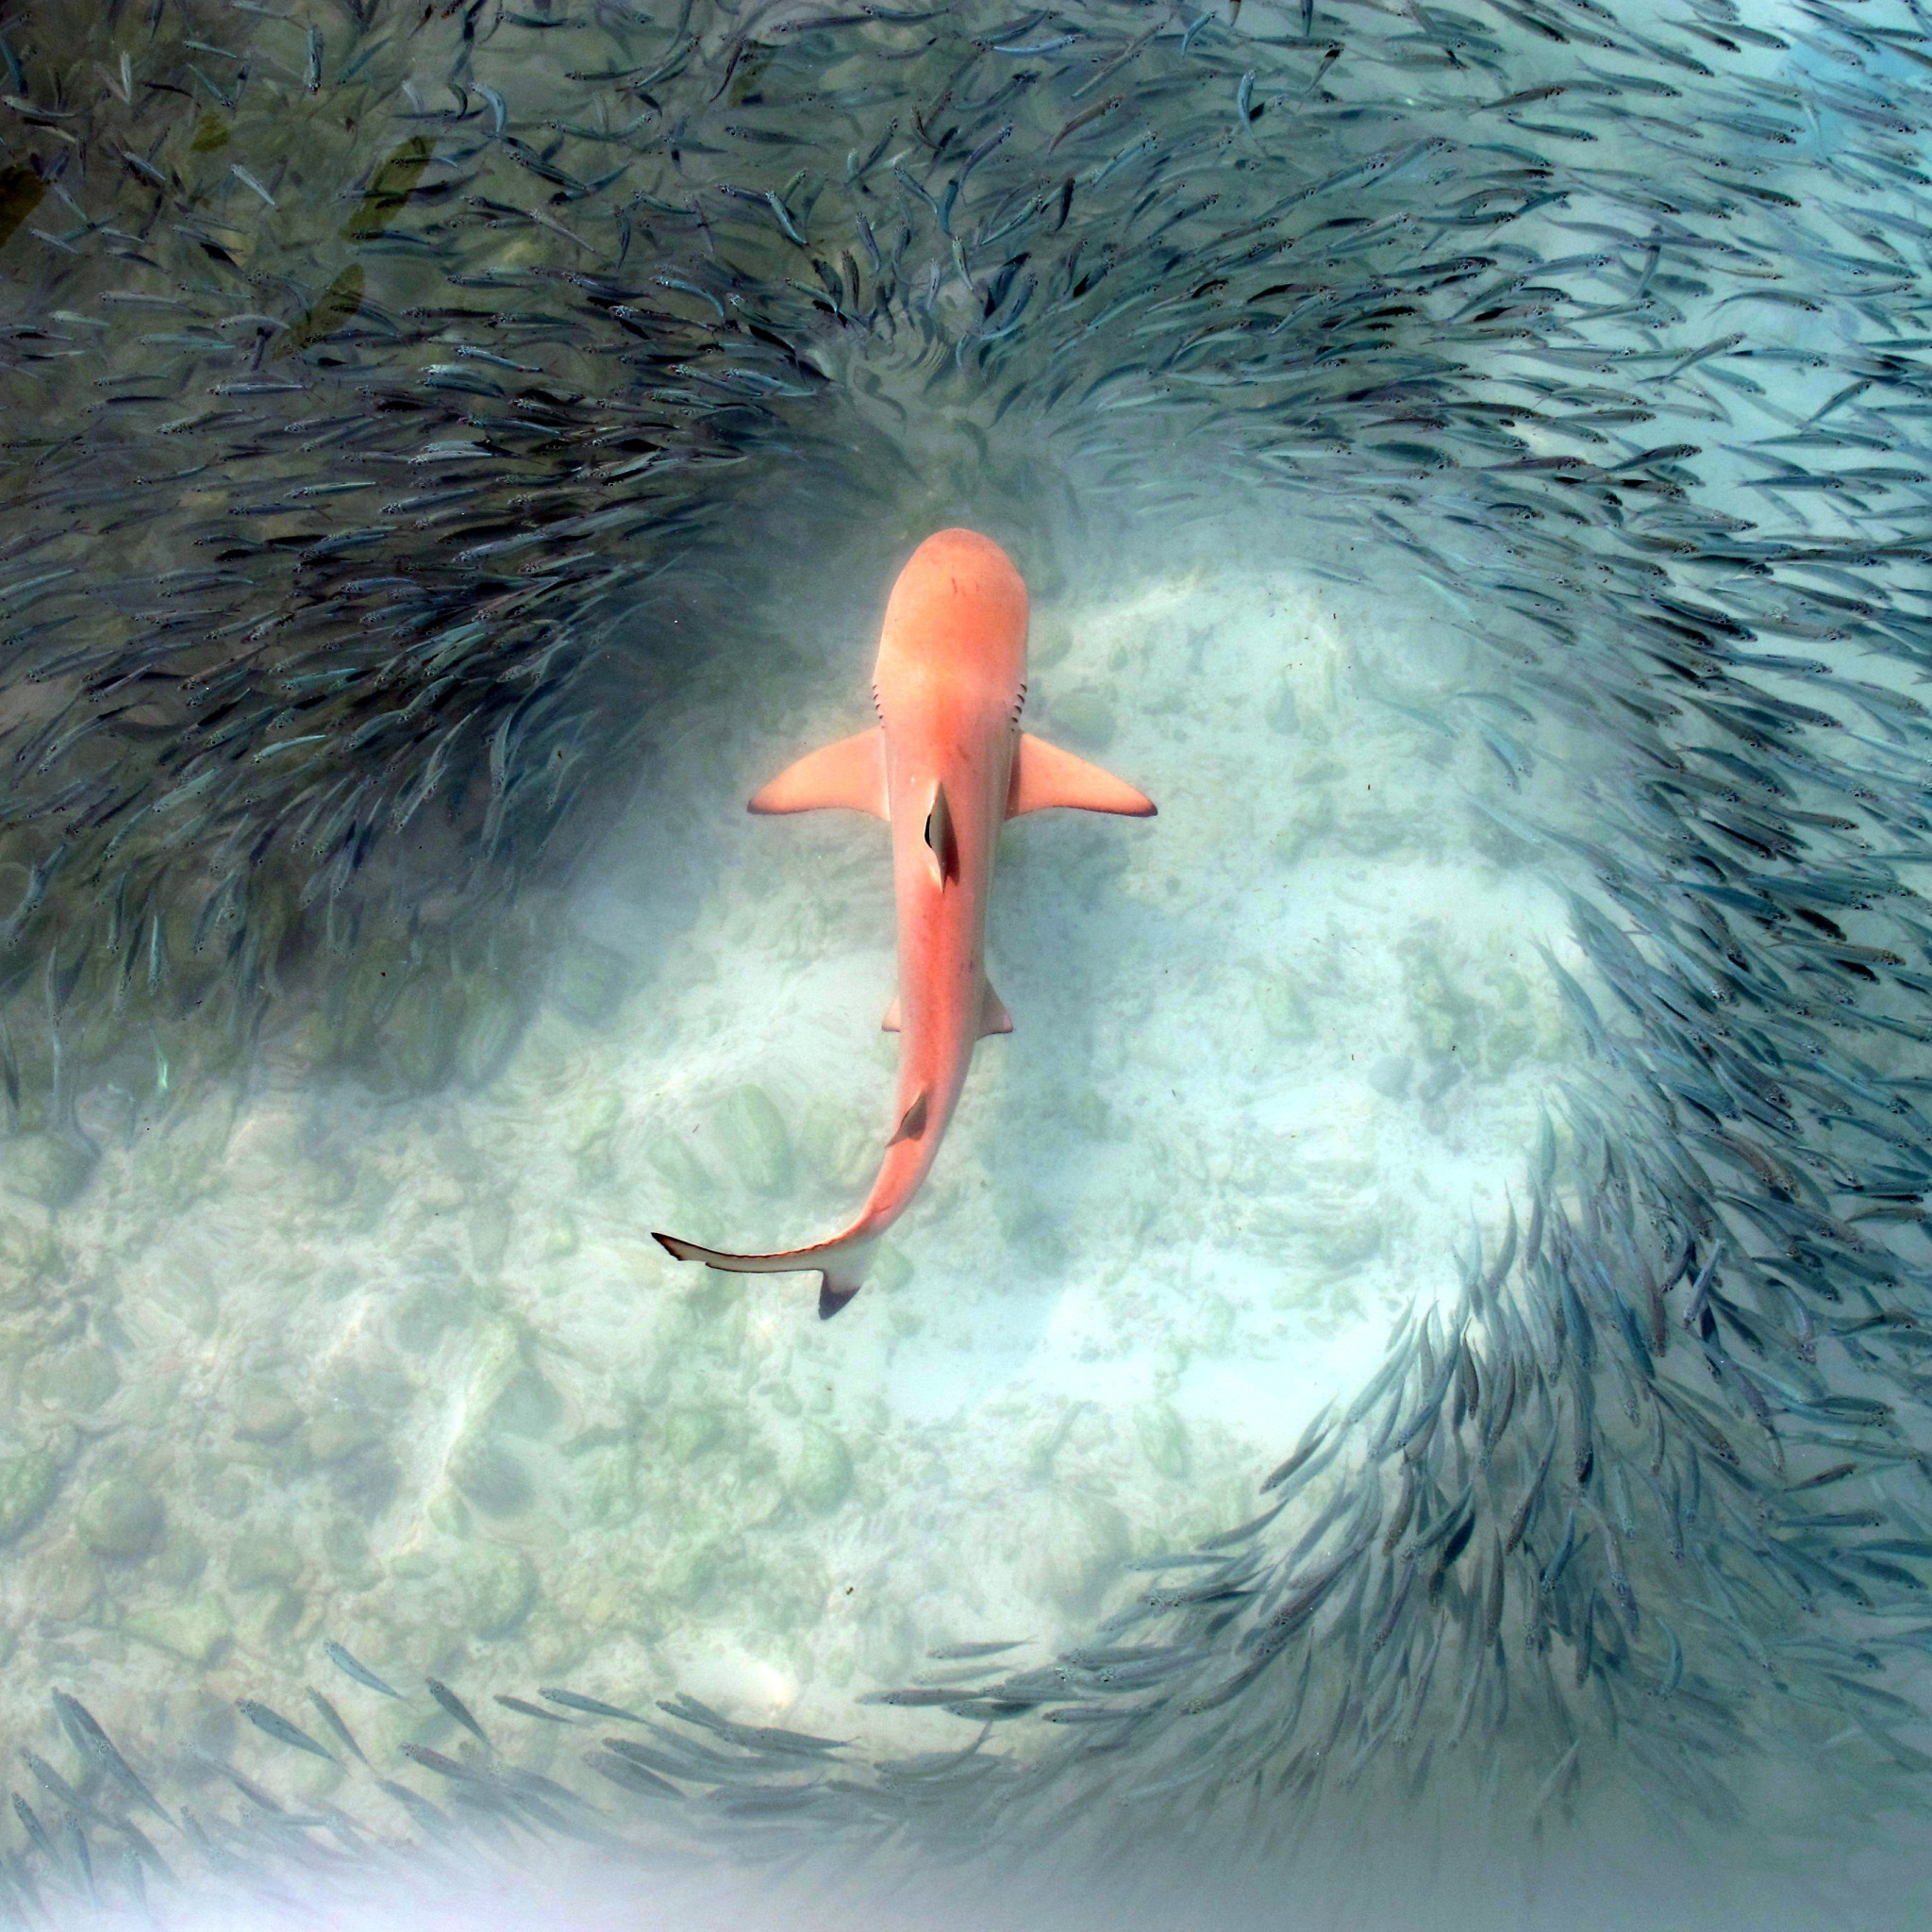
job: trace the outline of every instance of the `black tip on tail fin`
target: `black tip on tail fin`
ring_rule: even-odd
[[[858,1292],[873,1261],[877,1237],[862,1237],[825,1258],[829,1265],[822,1265],[818,1313],[822,1321],[828,1320],[841,1311]]]
[[[872,1259],[878,1237],[865,1234],[853,1238],[841,1237],[814,1247],[774,1254],[743,1255],[711,1250],[673,1236],[654,1231],[654,1238],[674,1258],[698,1261],[710,1267],[740,1274],[814,1272],[820,1273],[819,1316],[823,1321],[839,1312],[859,1291]]]

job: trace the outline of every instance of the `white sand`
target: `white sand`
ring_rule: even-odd
[[[1028,724],[1145,786],[1161,807],[1151,824],[1048,813],[1008,829],[993,907],[991,968],[1017,1031],[983,1043],[932,1183],[891,1237],[874,1284],[832,1324],[816,1321],[811,1276],[722,1277],[670,1261],[648,1239],[655,1226],[722,1245],[792,1246],[844,1224],[881,1144],[897,1041],[877,1029],[893,976],[887,841],[870,820],[748,818],[743,796],[792,756],[863,724],[878,588],[841,591],[851,623],[803,625],[750,701],[742,670],[719,665],[689,684],[651,755],[632,822],[588,872],[552,1005],[489,1083],[403,1105],[289,1086],[198,1111],[115,1157],[53,1224],[61,1266],[104,1312],[89,1335],[40,1325],[14,1436],[70,1458],[59,1491],[14,1567],[37,1680],[84,1658],[96,1699],[224,1740],[227,1700],[318,1680],[382,1740],[445,1730],[327,1672],[318,1645],[333,1635],[408,1689],[438,1670],[475,1695],[564,1681],[625,1702],[689,1689],[755,1719],[880,1736],[896,1713],[855,1713],[850,1696],[914,1674],[927,1647],[970,1637],[1071,1642],[1123,1591],[1116,1566],[1252,1514],[1255,1483],[1325,1401],[1362,1381],[1408,1300],[1450,1297],[1472,1221],[1499,1227],[1554,1074],[1576,1048],[1535,942],[1576,964],[1556,897],[1505,864],[1468,794],[1504,787],[1498,761],[1426,720],[1468,721],[1468,660],[1433,619],[1404,634],[1315,576],[1160,579],[1076,609],[1039,609]],[[100,1554],[75,1532],[111,1466],[74,1426],[112,1431],[111,1468],[166,1512],[147,1555]],[[242,1732],[241,1752],[289,1780],[336,1775]],[[578,1741],[490,1709],[546,1742]],[[28,1208],[9,1238],[43,1240]]]

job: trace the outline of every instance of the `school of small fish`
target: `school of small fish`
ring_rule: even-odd
[[[1540,1848],[1618,1829],[1706,1859],[1710,1899],[1771,1890],[1850,1924],[1910,1924],[1906,1870],[1932,1754],[1931,28],[1917,0],[1469,7],[187,0],[175,8],[39,9],[0,23],[0,347],[10,513],[0,538],[0,1498],[21,1603],[0,1648],[49,1677],[8,1751],[0,1914],[51,1921],[200,1880],[322,1896],[340,1872],[496,1855],[513,1831],[614,1857],[620,1848],[752,1846],[762,1856],[996,1846],[1014,1868],[1155,1851],[1174,1834],[1392,1910],[1418,1882],[1485,1899]],[[677,1684],[466,1674],[425,1623],[385,1647],[292,1610],[289,1555],[272,1534],[225,1553],[259,1593],[258,1622],[217,1630],[196,1610],[197,1557],[116,1457],[201,1400],[268,1471],[299,1451],[318,1498],[378,1519],[412,1475],[369,1418],[402,1413],[391,1318],[433,1352],[456,1293],[432,1270],[402,1308],[358,1317],[311,1389],[218,1361],[225,1309],[185,1275],[139,1310],[103,1286],[112,1244],[211,1201],[231,1134],[259,1172],[305,1158],[339,1173],[342,1227],[385,1226],[387,1191],[481,1168],[440,1096],[486,1091],[554,1011],[607,1019],[625,997],[609,945],[563,943],[681,698],[743,698],[749,773],[800,641],[732,628],[798,591],[797,558],[821,553],[849,587],[949,524],[969,524],[1026,558],[1041,607],[1150,558],[1171,599],[1164,659],[1208,653],[1216,575],[1334,587],[1386,744],[1407,743],[1463,801],[1440,811],[1534,906],[1490,1002],[1530,1024],[1509,1065],[1557,1069],[1502,1198],[1420,1264],[1383,1348],[1322,1408],[1284,1385],[1276,1467],[1168,1548],[1130,1532],[1105,1575],[1071,1592],[1084,1629],[896,1635],[905,1681],[852,1679],[850,1723],[755,1722]],[[549,1439],[547,1348],[581,1313],[505,1303],[446,1439],[408,1443],[462,1479],[425,1533],[530,1507],[513,1442]],[[1296,683],[1249,713],[1304,810],[1216,798],[1216,831],[1381,882],[1367,769],[1319,740]],[[487,1633],[535,1613],[530,1559],[499,1541],[409,1552]],[[1180,1174],[1208,1232],[1267,1267],[1293,1234],[1232,1156]],[[1243,958],[1241,995],[1279,1042],[1215,1076],[1261,1107],[1317,997],[1280,960]],[[1474,1087],[1455,1028],[1381,1051],[1364,1082],[1420,1109],[1455,1108]],[[215,1723],[150,1725],[159,1658],[253,1658]],[[713,1366],[757,1331],[744,1300],[675,1305],[689,1357]],[[1077,658],[1068,741],[1109,758],[1115,667]],[[1371,677],[1378,608],[1406,639],[1434,626],[1443,675]],[[660,1145],[639,1240],[705,1177],[702,1156]],[[1139,1122],[1186,1062],[1112,1037]],[[355,1095],[319,1139],[262,1104],[297,1087]],[[1050,1188],[1030,1190],[1006,1238],[1054,1274]],[[741,1088],[726,1138],[779,1164],[763,1086]],[[829,1495],[849,1468],[808,1416],[796,1427]],[[383,1107],[432,1124],[378,1173]],[[1119,1241],[1166,1266],[1185,1241],[1153,1217]],[[1404,970],[1447,1011],[1440,931]],[[617,1128],[577,1122],[589,1199]],[[574,1578],[575,1605],[629,1616],[626,1587]],[[542,1209],[546,1253],[581,1239],[568,1202]],[[305,1304],[354,1295],[306,1254]],[[700,1454],[695,1403],[655,1453]],[[636,1418],[587,1431],[587,1457],[634,1441]],[[1182,837],[1188,786],[1146,774]],[[1142,908],[1148,959],[1184,906]],[[500,1205],[497,1259],[537,1210]]]

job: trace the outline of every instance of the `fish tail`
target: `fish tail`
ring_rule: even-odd
[[[654,1239],[675,1258],[693,1260],[724,1272],[744,1274],[814,1272],[820,1274],[819,1318],[824,1320],[839,1312],[858,1292],[871,1265],[879,1237],[876,1232],[846,1232],[822,1242],[794,1250],[767,1254],[736,1254],[712,1250],[661,1232],[654,1232]]]

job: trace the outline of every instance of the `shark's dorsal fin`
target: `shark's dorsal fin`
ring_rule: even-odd
[[[930,852],[937,882],[943,886],[956,882],[961,874],[957,829],[943,783],[939,781],[934,787],[933,796],[924,829],[924,840]]]
[[[1102,769],[1031,734],[1022,734],[1015,753],[1007,812],[1008,819],[1045,808],[1069,808],[1127,816],[1151,817],[1157,807],[1141,791]]]
[[[891,1032],[899,1032],[902,1027],[902,1004],[900,996],[896,992],[889,1004],[881,1023],[881,1030]]]
[[[923,1089],[907,1108],[895,1130],[888,1141],[889,1146],[919,1138],[924,1133],[928,1116],[928,1093]]]
[[[882,729],[875,727],[823,747],[794,762],[758,791],[749,802],[748,810],[762,814],[793,813],[824,808],[855,809],[886,819],[888,807]]]

